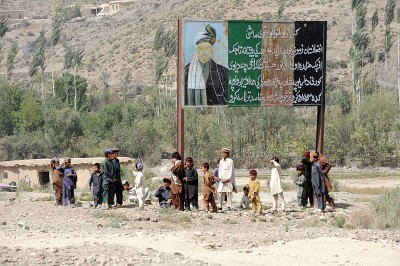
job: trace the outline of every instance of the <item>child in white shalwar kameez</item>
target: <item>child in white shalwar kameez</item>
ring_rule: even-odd
[[[144,184],[144,176],[142,170],[143,172],[143,163],[140,161],[135,164],[136,169],[138,172],[135,179],[135,185],[137,196],[138,201],[139,205],[139,209],[143,209],[144,207]]]

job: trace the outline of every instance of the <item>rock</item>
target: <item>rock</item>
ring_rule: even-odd
[[[21,227],[24,227],[25,226],[25,222],[21,221],[17,222],[17,225]]]
[[[275,242],[277,243],[275,244],[280,245],[284,245],[285,243],[285,241],[281,240]]]
[[[194,232],[193,235],[196,236],[202,236],[202,232]]]
[[[3,225],[7,225],[7,222],[4,221],[0,223]]]
[[[158,218],[157,217],[153,217],[149,220],[152,222],[158,222]]]
[[[103,225],[99,223],[100,224],[97,224],[98,229],[99,228],[103,227]]]
[[[28,226],[23,226],[23,229],[26,230],[30,230],[30,227]]]

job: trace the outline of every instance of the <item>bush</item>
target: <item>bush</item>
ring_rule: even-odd
[[[400,228],[400,187],[396,187],[398,188],[387,189],[384,194],[380,196],[372,202],[373,210],[376,213],[373,216],[375,220],[375,225],[379,228]]]
[[[345,223],[346,223],[346,221],[345,217],[341,216],[335,216],[334,219],[334,225],[338,227],[339,228],[343,228]]]

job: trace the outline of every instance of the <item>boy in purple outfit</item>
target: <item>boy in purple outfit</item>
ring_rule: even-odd
[[[60,168],[60,171],[63,172],[63,194],[62,203],[63,207],[68,206],[66,205],[71,204],[73,207],[75,203],[74,192],[74,191],[76,187],[77,177],[77,175],[74,169],[71,165],[71,159],[67,157],[67,158],[64,159],[64,163],[63,167]]]

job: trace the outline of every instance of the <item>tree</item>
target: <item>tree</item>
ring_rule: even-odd
[[[13,71],[15,68],[15,58],[18,52],[18,46],[16,42],[17,41],[14,41],[11,46],[7,56],[7,80],[10,80],[13,73]]]
[[[5,14],[1,14],[0,17],[0,39],[2,39],[6,33],[8,29],[8,25],[7,24],[8,20]]]
[[[64,65],[64,69],[71,70],[69,69],[73,69],[75,70],[74,79],[74,110],[77,110],[77,95],[76,76],[79,70],[81,69],[82,65],[82,61],[85,54],[84,55],[84,50],[82,46],[80,46],[76,48],[69,48],[65,56]]]
[[[278,13],[277,15],[278,19],[278,20],[282,20],[283,16],[283,13],[285,9],[285,0],[281,0],[279,4]]]
[[[86,78],[83,77],[78,74],[75,78],[75,85],[74,82],[74,75],[66,71],[61,77],[55,79],[55,87],[56,97],[62,101],[64,105],[70,107],[71,109],[74,108],[74,101],[70,101],[73,97],[75,90],[76,85],[77,97],[77,110],[82,110],[86,109],[87,105],[87,86],[88,86]]]
[[[45,98],[44,83],[44,72],[46,67],[45,62],[45,33],[44,29],[42,29],[37,40],[37,48],[33,58],[30,65],[29,74],[32,79],[38,73],[38,69],[40,69],[41,84],[42,96],[42,100],[46,99]]]
[[[384,50],[385,70],[385,75],[386,79],[384,80],[388,81],[388,66],[387,64],[388,54],[390,51],[393,44],[390,25],[392,22],[394,18],[394,13],[396,4],[396,0],[388,0],[388,1],[385,7],[385,35]]]
[[[376,74],[376,59],[375,61],[376,56],[375,37],[375,30],[379,22],[378,14],[378,10],[377,8],[374,12],[374,13],[371,20],[372,28],[372,54],[374,69],[374,89],[376,89],[376,83],[377,79]]]
[[[39,101],[37,101],[34,97],[30,96],[25,96],[22,102],[19,110],[13,114],[17,121],[16,123],[19,128],[22,132],[27,132],[27,133],[36,131],[36,130],[40,129],[43,124],[43,108]]]
[[[22,91],[19,85],[15,85],[0,81],[0,108],[1,112],[0,119],[0,137],[13,134],[16,127],[15,118],[12,114],[19,110],[22,99]]]
[[[51,41],[51,49],[53,54],[55,53],[54,48],[58,43],[61,35],[62,25],[62,21],[60,17],[61,16],[56,15],[53,19],[52,24],[52,29],[50,41]],[[53,65],[51,70],[52,80],[52,89],[53,97],[55,96],[54,79],[54,65],[52,61],[52,65]]]
[[[132,79],[132,73],[130,69],[127,69],[123,75],[122,85],[123,99],[124,105],[128,104],[127,103],[128,93],[129,86]]]
[[[366,6],[364,6],[364,0],[352,0],[352,8],[355,9],[356,28],[353,32],[352,41],[353,44],[350,50],[350,55],[353,61],[353,97],[359,106],[361,102],[362,96],[362,86],[363,82],[362,77],[363,61],[366,49],[369,44],[369,39],[367,34],[365,31],[365,26]]]

